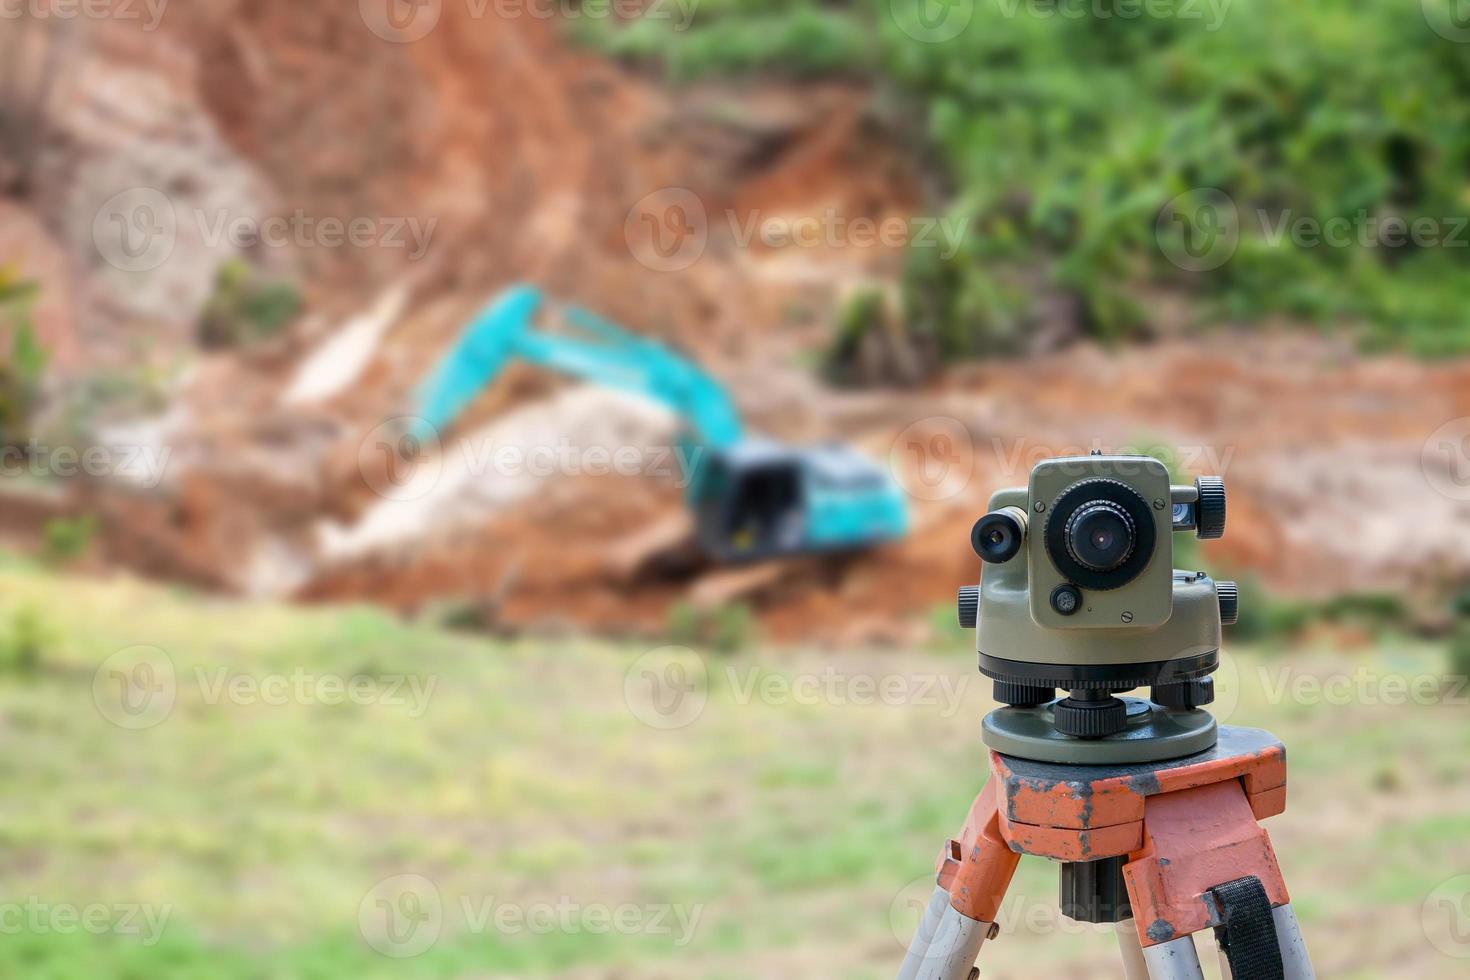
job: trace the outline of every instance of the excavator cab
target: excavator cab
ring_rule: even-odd
[[[907,503],[890,476],[869,458],[840,443],[792,448],[761,437],[750,437],[729,448],[706,451],[688,491],[700,545],[714,559],[730,563],[809,553],[855,550],[902,536],[908,530]]]
[[[703,550],[716,560],[726,562],[749,561],[802,551],[806,535],[805,476],[798,453],[764,440],[746,440],[728,449],[708,450],[688,491],[698,540]]]

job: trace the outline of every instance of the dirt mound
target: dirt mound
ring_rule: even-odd
[[[916,529],[906,541],[854,558],[796,563],[746,582],[734,597],[759,609],[765,628],[773,637],[838,644],[903,642],[979,570],[967,534],[993,489],[1024,483],[1031,465],[1043,457],[1093,450],[1169,451],[1187,471],[1224,474],[1231,491],[1230,533],[1204,547],[1205,564],[1222,574],[1248,574],[1285,593],[1321,597],[1340,591],[1395,590],[1470,574],[1470,503],[1440,489],[1425,475],[1425,443],[1441,422],[1470,415],[1470,365],[1433,366],[1395,357],[1362,360],[1336,345],[1300,335],[1243,335],[1111,352],[1086,347],[1039,359],[962,369],[927,394],[828,400],[823,421],[881,455],[889,453],[901,481],[915,493]],[[588,628],[658,630],[676,602],[698,602],[710,575],[694,580],[618,581],[601,559],[632,526],[678,506],[675,495],[637,479],[615,485],[564,483],[557,494],[502,515],[470,538],[370,566],[327,572],[305,592],[310,599],[376,598],[411,610],[462,587],[489,589],[515,568],[500,614],[511,625],[573,622]],[[922,469],[942,465],[954,473],[944,480],[926,479]]]

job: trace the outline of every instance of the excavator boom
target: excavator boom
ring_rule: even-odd
[[[469,324],[456,344],[418,391],[416,417],[439,433],[451,427],[467,406],[494,381],[509,361],[516,358],[589,381],[650,398],[668,407],[696,432],[702,444],[715,450],[738,443],[744,434],[739,415],[724,389],[702,370],[658,344],[632,334],[582,309],[561,306],[560,311],[573,332],[555,335],[534,330],[535,316],[547,305],[541,292],[531,286],[517,286],[502,294]]]

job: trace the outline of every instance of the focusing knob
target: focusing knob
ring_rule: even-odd
[[[1220,477],[1210,476],[1197,477],[1195,483],[1198,495],[1197,510],[1197,536],[1201,539],[1218,539],[1224,535],[1226,520],[1226,493],[1224,483]]]
[[[1222,626],[1235,625],[1238,619],[1239,603],[1239,592],[1237,584],[1232,581],[1218,581],[1216,585],[1217,596]]]
[[[1062,734],[1080,738],[1100,738],[1119,733],[1127,729],[1127,705],[1121,700],[1110,695],[1097,699],[1080,699],[1075,696],[1065,698],[1057,702],[1053,710],[1054,727]]]
[[[973,629],[977,627],[980,596],[980,587],[973,586],[962,586],[958,591],[958,618],[960,626],[965,629]]]

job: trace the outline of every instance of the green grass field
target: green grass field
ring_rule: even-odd
[[[0,975],[35,978],[112,977],[891,977],[938,845],[956,830],[982,777],[979,719],[991,704],[963,649],[849,654],[767,650],[708,660],[575,640],[498,643],[414,627],[367,609],[305,611],[216,600],[138,583],[62,578],[10,559],[0,566],[3,890],[0,894]],[[1269,823],[1324,978],[1463,977],[1460,947],[1430,895],[1457,897],[1455,877],[1470,872],[1470,709],[1442,682],[1438,650],[1386,642],[1381,650],[1344,654],[1326,650],[1238,652],[1221,678],[1231,722],[1273,727],[1291,746],[1294,782],[1290,812]],[[1055,919],[1055,870],[1031,860],[1020,870],[1000,940],[986,949],[987,978],[1116,976],[1110,938]],[[1370,704],[1349,681],[1356,669],[1420,683],[1435,704]],[[1377,700],[1392,699],[1388,683],[1368,685]]]

